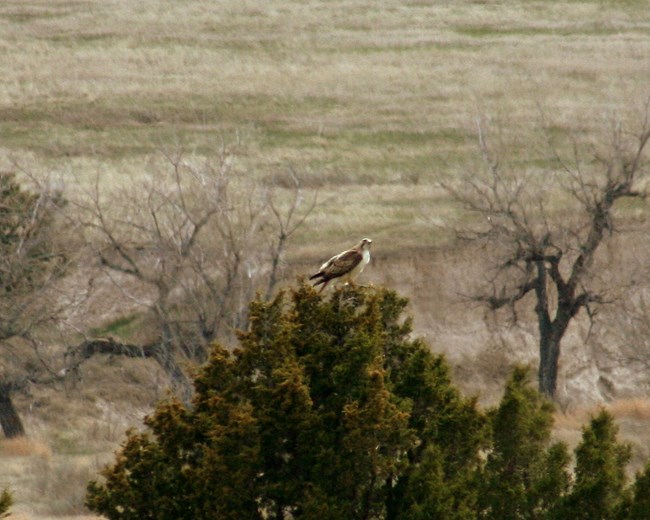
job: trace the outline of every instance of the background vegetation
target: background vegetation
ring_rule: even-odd
[[[52,377],[71,364],[66,350],[92,337],[113,337],[127,344],[148,345],[156,338],[156,314],[149,311],[157,290],[135,282],[125,299],[125,277],[102,270],[74,211],[87,206],[97,186],[111,209],[122,193],[138,194],[145,180],[165,177],[175,150],[183,150],[191,166],[203,165],[230,149],[238,176],[232,192],[247,195],[250,184],[273,191],[277,208],[287,212],[295,193],[294,175],[300,179],[304,211],[317,191],[318,205],[287,243],[280,265],[283,284],[319,265],[326,258],[366,235],[374,238],[374,258],[363,279],[394,288],[411,299],[415,331],[437,352],[446,352],[454,378],[465,393],[491,404],[498,401],[512,364],[536,360],[535,322],[531,311],[488,313],[463,299],[485,276],[482,250],[456,243],[450,230],[471,221],[439,185],[482,168],[475,123],[479,118],[519,173],[543,178],[551,166],[547,143],[550,135],[559,153],[571,156],[574,143],[596,149],[618,120],[636,126],[648,95],[649,15],[646,2],[569,1],[501,2],[307,1],[97,1],[4,1],[0,7],[0,170],[14,173],[26,187],[51,186],[69,201],[66,244],[74,250],[74,271],[51,288],[66,305],[60,324],[43,332],[28,368]],[[138,424],[170,382],[161,363],[115,355],[88,358],[73,377],[55,378],[46,386],[30,386],[14,397],[30,439],[2,442],[3,472],[0,483],[15,489],[15,512],[29,518],[81,513],[85,483],[110,456],[128,424]],[[554,436],[576,445],[589,408],[606,399],[633,446],[634,467],[640,468],[649,452],[644,425],[650,415],[645,307],[647,214],[645,203],[630,203],[617,208],[627,233],[603,250],[595,265],[622,266],[603,275],[616,292],[593,323],[583,315],[566,333],[558,390],[560,406]],[[269,259],[270,244],[257,241],[256,258]],[[562,215],[562,196],[557,197],[557,214]],[[278,237],[277,227],[263,237]],[[265,226],[275,222],[272,210]]]
[[[504,519],[623,519],[647,517],[647,486],[650,464],[629,487],[625,470],[632,450],[617,439],[617,428],[611,415],[603,409],[584,428],[580,444],[576,448],[575,478],[570,474],[568,449],[564,443],[550,444],[553,406],[531,387],[526,368],[515,368],[498,407],[485,414],[477,409],[475,400],[462,398],[450,382],[444,357],[432,354],[424,341],[409,339],[410,321],[401,315],[407,302],[388,289],[343,288],[325,300],[312,288],[304,285],[267,303],[257,300],[250,305],[250,329],[240,335],[240,346],[230,353],[217,344],[195,379],[196,393],[190,408],[175,398],[160,404],[145,421],[150,433],[129,432],[114,464],[102,470],[103,482],[93,481],[88,486],[88,507],[114,520],[218,518],[323,519]]]

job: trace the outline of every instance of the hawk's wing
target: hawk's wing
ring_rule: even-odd
[[[325,277],[329,279],[340,277],[353,270],[363,259],[362,255],[359,251],[352,249],[339,254],[331,259],[323,265],[319,271]]]

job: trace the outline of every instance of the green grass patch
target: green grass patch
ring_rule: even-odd
[[[139,153],[148,153],[158,147],[177,141],[179,137],[192,148],[209,150],[222,132],[252,126],[258,128],[262,147],[267,149],[284,146],[300,147],[313,145],[314,139],[327,139],[319,135],[316,123],[312,128],[296,126],[294,122],[305,117],[314,117],[341,105],[331,98],[310,97],[299,99],[280,99],[269,96],[232,96],[224,98],[215,96],[193,95],[152,97],[116,96],[88,102],[74,99],[63,99],[53,103],[49,100],[35,100],[26,105],[13,105],[0,108],[0,136],[5,147],[31,150],[49,157],[74,156],[87,153],[91,155],[118,158]]]
[[[285,150],[289,153],[302,154],[302,162],[307,162],[306,157],[310,157],[307,170],[313,172],[303,181],[310,187],[320,187],[328,185],[370,185],[401,184],[412,185],[427,181],[437,170],[465,161],[467,154],[476,154],[475,138],[460,130],[448,129],[415,131],[411,130],[384,130],[368,131],[361,127],[321,133],[310,129],[293,128],[288,123],[277,122],[270,124],[261,125],[259,138],[266,150],[272,151]],[[274,183],[273,174],[266,182]]]
[[[303,129],[292,128],[286,125],[261,122],[257,124],[261,132],[261,144],[263,147],[276,148],[283,147],[304,148],[314,144],[318,137],[317,132]],[[333,142],[332,138],[327,141]]]
[[[22,24],[30,23],[36,21],[57,18],[65,16],[65,13],[52,10],[40,10],[36,11],[22,10],[15,10],[17,11],[0,12],[0,18],[3,18],[13,23]]]
[[[140,328],[141,322],[141,316],[138,314],[131,314],[114,320],[101,327],[93,328],[89,331],[91,336],[98,337],[103,337],[112,336],[125,339],[131,336],[136,330]]]
[[[466,132],[456,128],[445,128],[447,129],[425,130],[420,131],[406,130],[396,130],[398,129],[369,131],[366,129],[352,133],[345,133],[349,143],[354,145],[387,146],[403,146],[424,147],[446,143],[455,145],[465,143],[469,137]]]
[[[469,25],[459,26],[455,28],[455,32],[461,35],[477,39],[510,36],[534,37],[543,36],[556,36],[560,37],[583,36],[608,36],[628,32],[620,27],[602,23],[595,23],[590,25],[579,25],[567,27],[554,27],[554,26],[540,27],[534,26],[518,27],[497,26],[485,24]],[[639,32],[639,27],[633,29],[629,29],[630,31]],[[650,30],[645,30],[641,32],[647,32]]]
[[[156,149],[175,144],[180,140],[196,151],[213,151],[222,133],[227,132],[230,124],[241,130],[245,123],[228,113],[227,105],[201,97],[144,99],[123,97],[116,97],[89,102],[66,100],[51,103],[46,100],[37,100],[23,106],[16,105],[0,107],[0,137],[5,148],[30,150],[47,158],[89,156],[117,159],[134,155],[150,153]]]
[[[108,42],[114,41],[119,38],[118,34],[113,32],[99,32],[95,33],[87,32],[83,32],[79,33],[64,33],[47,36],[44,39],[55,44],[60,44],[66,47],[73,48],[80,47],[93,46],[99,44],[104,45]]]

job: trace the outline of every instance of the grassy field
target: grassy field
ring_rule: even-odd
[[[207,155],[224,139],[240,134],[247,148],[243,157],[250,175],[266,179],[291,166],[301,174],[306,185],[322,188],[324,220],[313,219],[312,227],[347,244],[349,235],[371,234],[391,248],[436,242],[429,222],[439,216],[438,201],[426,191],[434,177],[453,175],[476,156],[475,119],[486,116],[531,154],[543,109],[555,134],[586,134],[600,129],[613,114],[636,110],[647,96],[649,29],[644,2],[455,2],[453,6],[423,1],[256,2],[202,1],[180,2],[74,2],[57,0],[38,2],[3,2],[0,8],[3,77],[0,81],[0,132],[3,157],[12,157],[32,167],[77,174],[77,179],[98,171],[116,186],[140,172],[151,153],[177,143]]]
[[[6,0],[0,4],[0,169],[55,175],[74,198],[77,186],[97,177],[117,190],[139,176],[162,149],[180,145],[202,156],[214,153],[224,141],[241,140],[241,168],[261,183],[275,183],[292,167],[310,192],[318,190],[320,205],[291,243],[287,256],[298,273],[365,235],[375,239],[376,262],[366,278],[392,285],[412,299],[418,333],[429,336],[434,348],[447,351],[462,379],[477,373],[465,365],[471,337],[488,338],[481,311],[453,301],[458,279],[475,262],[449,251],[445,226],[457,213],[435,181],[473,171],[479,159],[475,122],[484,120],[524,168],[544,161],[542,126],[561,150],[569,147],[572,140],[594,141],[615,117],[632,121],[650,94],[650,6],[643,0],[534,1],[318,0],[141,0]],[[55,395],[31,395],[20,402],[35,440],[28,447],[5,446],[0,456],[7,476],[0,479],[17,489],[16,519],[82,514],[83,483],[110,455],[128,424],[136,424],[160,392],[160,376],[105,363],[82,389],[64,389]],[[525,330],[509,342],[525,344],[524,350],[472,355],[476,366],[494,371],[496,358],[530,358],[535,342]],[[638,445],[637,456],[646,455],[641,427],[648,419],[647,403],[618,407]],[[492,387],[504,375],[486,373],[482,379],[465,383],[469,392]],[[580,422],[564,418],[557,434],[571,440]],[[122,378],[124,388],[116,393],[109,378]],[[128,400],[136,388],[141,400]]]

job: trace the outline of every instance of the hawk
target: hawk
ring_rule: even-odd
[[[318,272],[308,279],[313,280],[317,279],[313,287],[323,284],[319,292],[323,291],[330,281],[338,279],[342,279],[353,285],[354,280],[363,270],[370,260],[370,247],[373,241],[368,238],[364,238],[353,248],[340,253],[330,259],[321,266]]]

